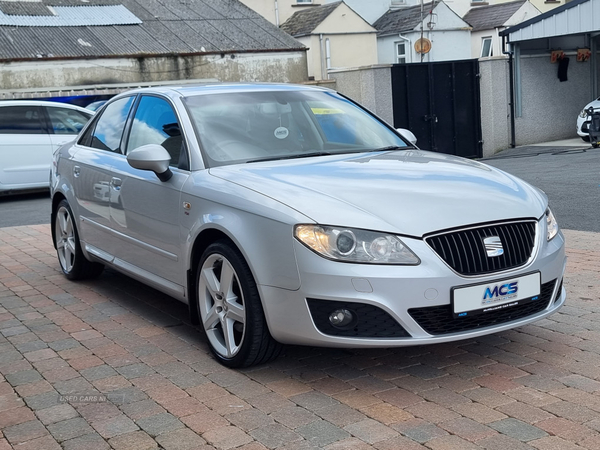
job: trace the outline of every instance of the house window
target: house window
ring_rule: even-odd
[[[399,5],[405,5],[406,3],[406,1],[404,0],[391,0],[391,4],[392,6]]]
[[[331,50],[330,41],[328,37],[325,41],[326,53],[326,67],[328,70],[331,69]]]
[[[404,42],[399,42],[397,43],[396,44],[396,62],[399,63],[406,63],[406,43]]]
[[[312,3],[312,0],[296,0],[296,3],[299,4],[308,4]]]
[[[488,57],[493,56],[492,39],[491,37],[486,37],[482,38],[482,44],[481,57]]]

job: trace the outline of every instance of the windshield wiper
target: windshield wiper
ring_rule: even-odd
[[[367,151],[370,152],[377,152],[384,151],[401,150],[405,150],[410,148],[412,147],[404,146],[398,146],[392,145],[390,146],[385,147],[369,150]]]
[[[275,157],[257,158],[246,161],[246,163],[260,162],[267,161],[272,161],[292,159],[319,156],[327,156],[332,155],[332,153],[319,151],[317,152],[303,153],[299,154],[279,156]]]

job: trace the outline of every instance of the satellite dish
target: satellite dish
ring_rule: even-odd
[[[420,38],[415,42],[414,46],[415,50],[418,54],[426,54],[431,50],[432,44],[430,40],[426,38]]]

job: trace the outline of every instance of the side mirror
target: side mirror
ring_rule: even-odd
[[[156,174],[160,181],[165,182],[169,180],[173,175],[169,167],[169,165],[171,158],[169,153],[162,146],[155,144],[149,144],[137,148],[128,153],[127,160],[131,167],[141,170],[147,170],[152,171]]]
[[[407,129],[399,128],[395,130],[403,137],[411,143],[411,144],[416,145],[417,141],[417,139],[413,133]]]

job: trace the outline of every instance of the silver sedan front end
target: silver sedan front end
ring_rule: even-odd
[[[259,286],[272,336],[282,343],[334,347],[387,347],[437,343],[470,338],[504,330],[536,321],[557,311],[564,303],[566,296],[562,283],[566,263],[563,234],[559,231],[550,242],[547,238],[545,216],[535,224],[535,242],[526,263],[509,270],[495,270],[483,275],[472,276],[459,273],[453,268],[450,255],[446,255],[450,264],[434,251],[429,239],[402,238],[403,242],[421,259],[420,264],[412,266],[352,264],[325,259],[296,240],[294,248],[301,281],[300,289],[295,291],[267,286]],[[510,295],[487,312],[483,312],[490,299],[482,303],[480,312],[455,314],[456,289],[473,288],[485,296],[486,290],[532,279],[539,279],[539,292],[520,300],[515,304]],[[344,324],[343,315],[351,316]]]

